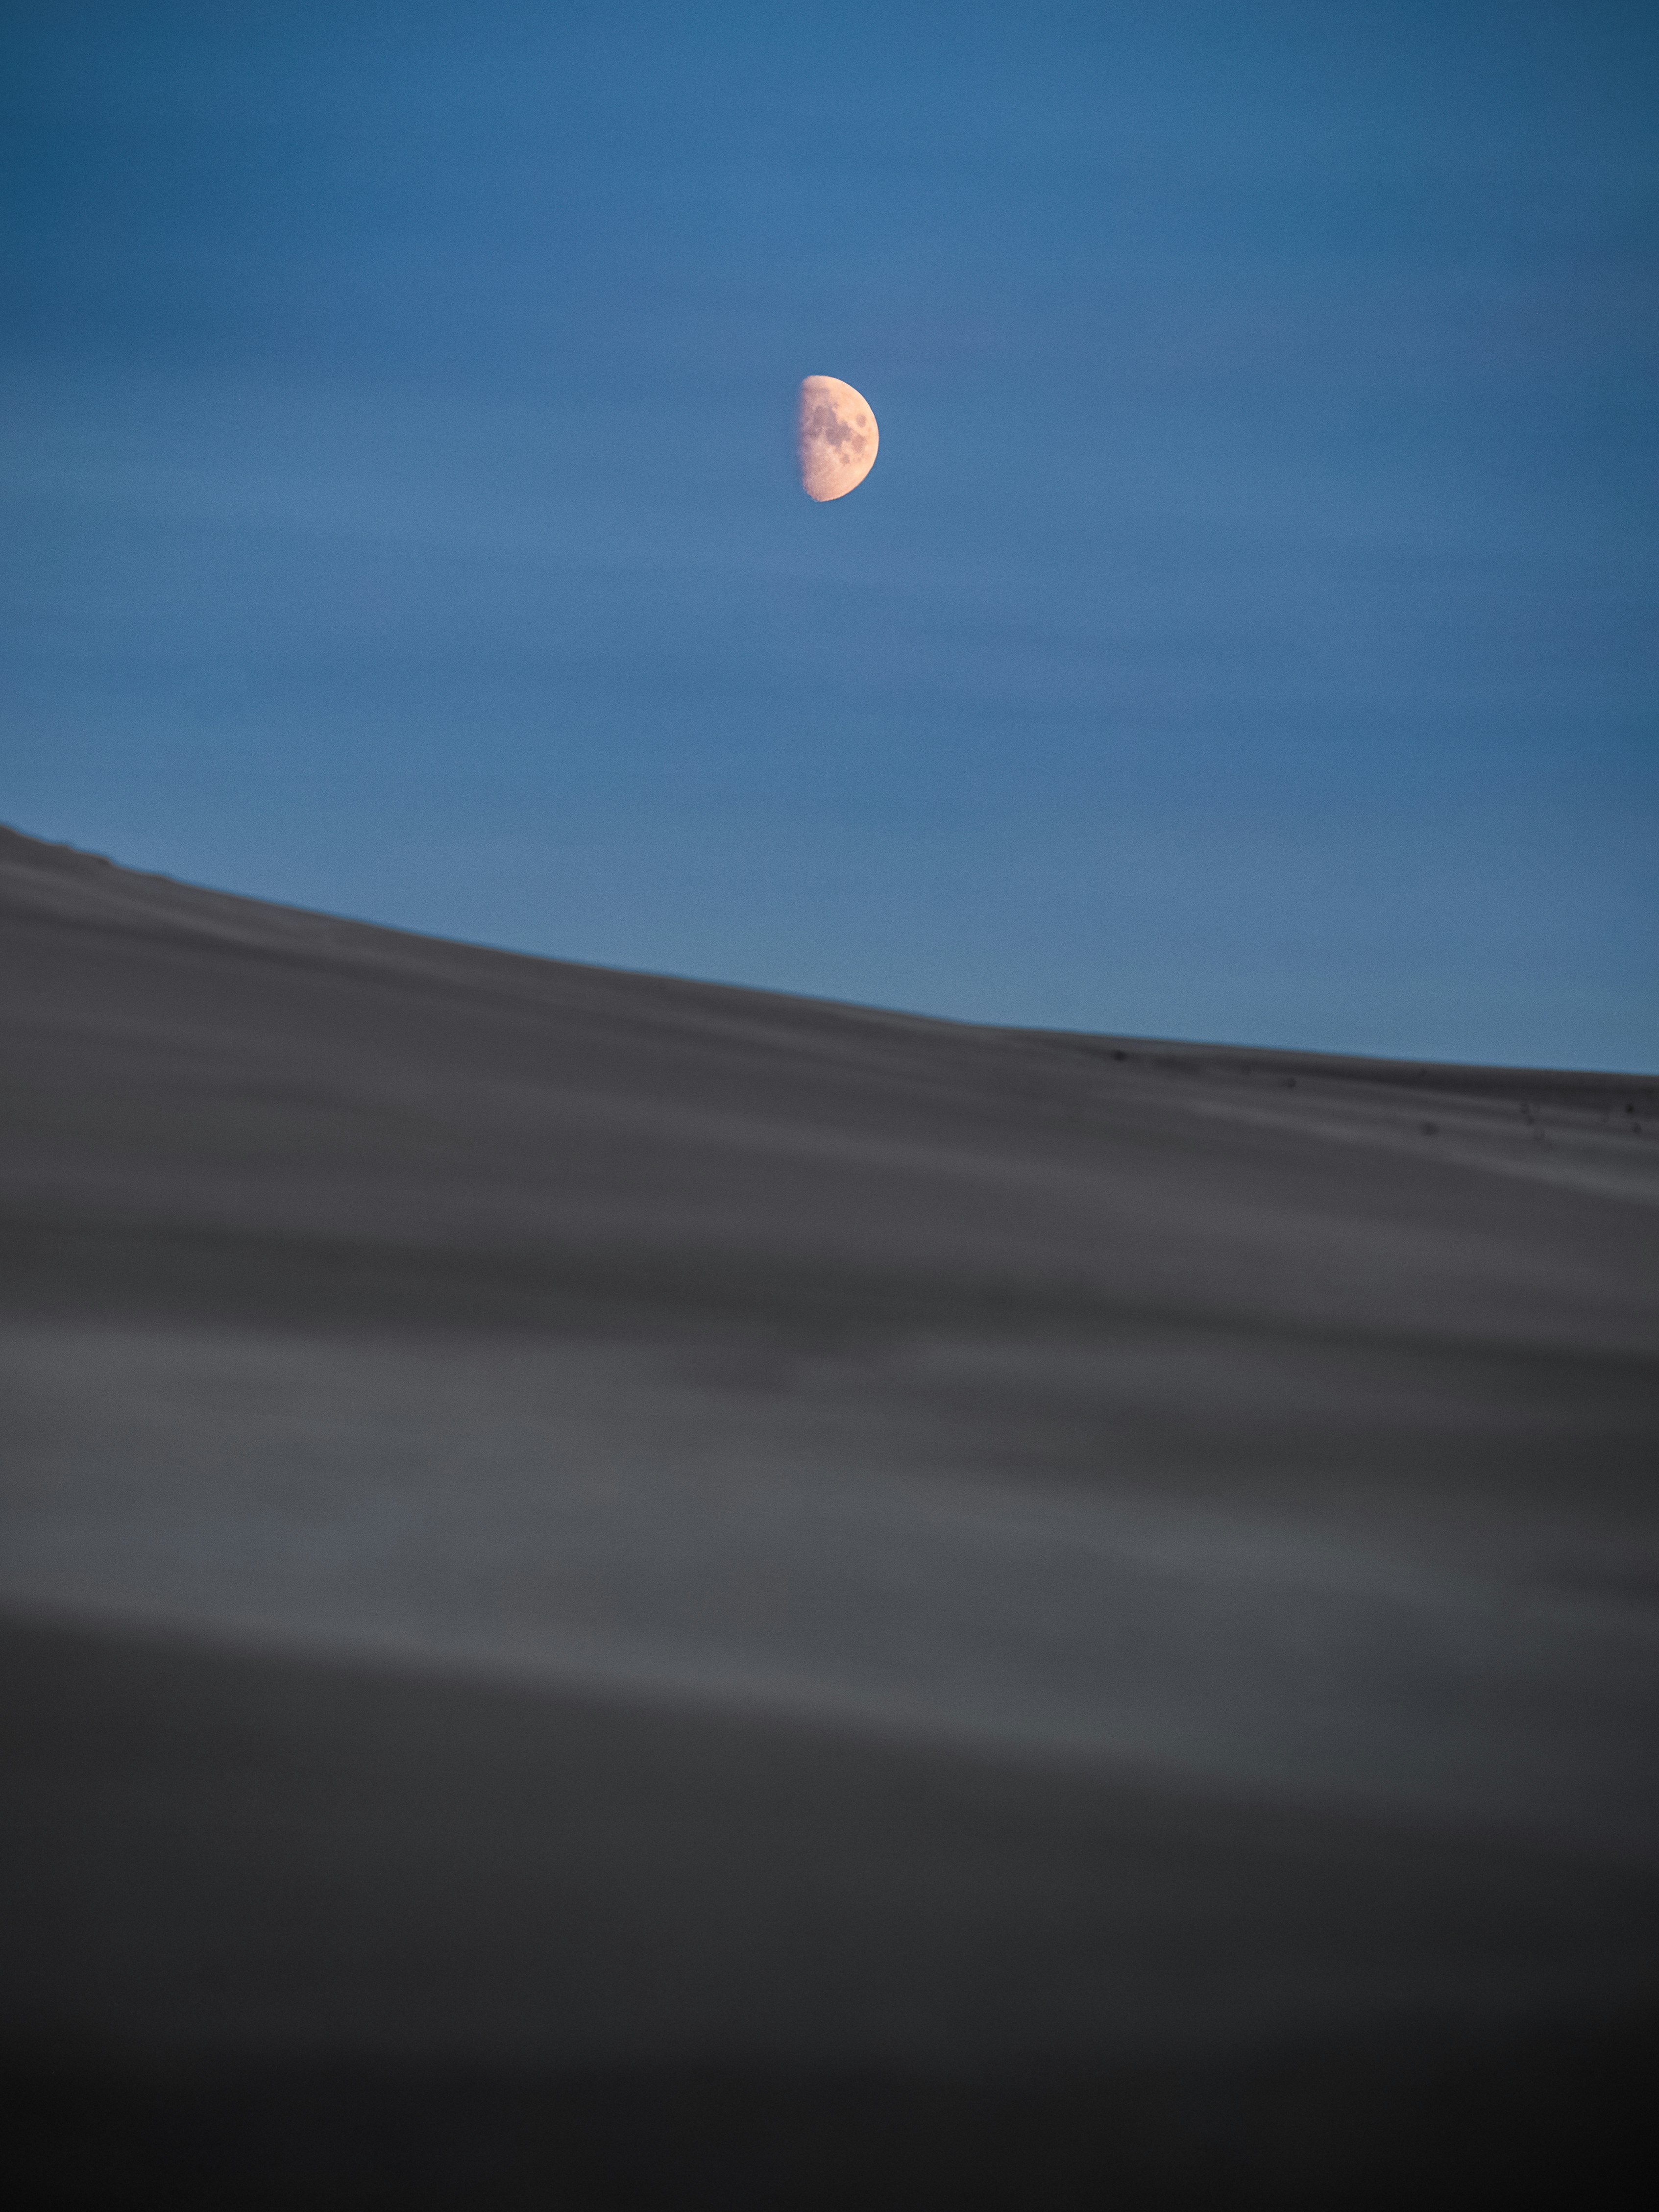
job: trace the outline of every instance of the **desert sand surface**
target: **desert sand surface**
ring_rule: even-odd
[[[1659,2029],[1659,1079],[1394,1062],[983,1028],[496,952],[199,890],[0,832],[0,1382],[4,1923],[0,1999],[14,2162],[40,2204],[1043,2205],[1608,2202],[1607,2171],[1646,2123]]]

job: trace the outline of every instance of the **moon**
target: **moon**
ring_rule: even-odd
[[[838,378],[815,374],[805,377],[799,390],[798,451],[803,489],[816,501],[823,502],[843,496],[862,483],[876,459],[879,435],[872,409],[858,390]]]

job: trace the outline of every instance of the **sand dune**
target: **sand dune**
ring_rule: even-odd
[[[220,2203],[1013,2203],[1571,2200],[1646,2095],[1659,1932],[1659,1083],[1652,1078],[1462,1068],[979,1028],[464,947],[193,889],[1,832],[0,1375],[9,1437],[0,1522],[9,1914],[0,2012],[39,2202],[113,2204],[157,2187]]]

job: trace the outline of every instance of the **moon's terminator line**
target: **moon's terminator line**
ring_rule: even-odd
[[[798,451],[803,488],[812,499],[821,502],[841,497],[861,483],[876,460],[879,434],[872,409],[856,388],[836,378],[815,374],[804,378],[799,392]]]

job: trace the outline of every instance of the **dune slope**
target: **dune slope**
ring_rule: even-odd
[[[0,1378],[9,1435],[0,1520],[8,1915],[0,1991],[18,2141],[40,2201],[453,2202],[1031,2203],[1119,2201],[1557,2201],[1640,2108],[1659,1937],[1659,1084],[1650,1078],[1448,1067],[986,1029],[498,953],[200,890],[0,832]]]

